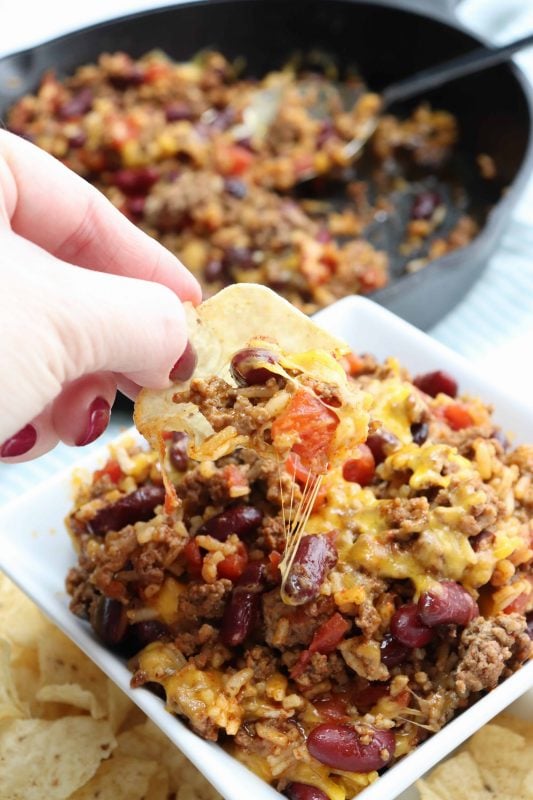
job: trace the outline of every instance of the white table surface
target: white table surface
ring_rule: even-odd
[[[436,338],[489,370],[498,381],[523,396],[533,396],[533,371],[531,355],[533,351],[533,175],[498,250],[492,257],[483,277],[454,310],[431,331]],[[93,0],[89,3],[81,3],[76,0],[0,0],[0,55],[20,50],[75,29],[107,19],[142,10],[173,4],[164,0]],[[495,43],[500,43],[524,36],[533,30],[533,0],[465,0],[457,6],[457,16],[468,27]],[[75,449],[58,446],[54,452],[28,465],[0,466],[0,503],[64,465],[70,463],[79,456]],[[533,48],[517,57],[517,61],[533,80]],[[112,422],[107,438],[116,434],[117,429],[127,421],[119,418]],[[453,4],[453,0],[423,0],[428,4]]]

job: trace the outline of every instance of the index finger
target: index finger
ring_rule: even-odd
[[[0,188],[4,188],[6,208],[12,228],[19,234],[64,261],[100,271],[161,283],[173,290],[182,300],[201,301],[201,291],[197,281],[178,259],[156,241],[136,227],[97,190],[54,158],[35,146],[6,131],[0,131],[0,158],[4,159],[13,179],[2,186],[2,171],[0,167]]]

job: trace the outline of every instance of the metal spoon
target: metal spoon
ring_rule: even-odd
[[[351,161],[359,154],[375,131],[382,115],[393,103],[407,100],[457,79],[482,71],[505,61],[517,52],[533,44],[533,33],[515,42],[494,48],[482,47],[441,64],[418,72],[408,78],[389,85],[380,94],[380,102],[376,104],[376,112],[362,123],[356,137],[345,145],[344,151],[347,161]],[[234,130],[236,138],[255,136],[264,137],[278,113],[286,87],[283,83],[257,92],[243,113],[243,123]],[[362,92],[361,88],[339,83],[325,82],[320,84],[315,80],[301,80],[298,85],[299,91],[304,92],[312,89],[318,93],[311,111],[312,117],[322,120],[329,119],[328,109],[334,96],[342,101],[344,108],[351,109]],[[303,182],[316,177],[316,173],[308,170],[298,180]]]

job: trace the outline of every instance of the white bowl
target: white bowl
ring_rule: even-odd
[[[217,746],[201,739],[165,710],[162,701],[144,689],[130,690],[130,674],[124,663],[98,643],[87,626],[70,613],[64,583],[68,569],[76,562],[63,522],[71,503],[71,468],[40,484],[0,510],[0,566],[81,649],[160,727],[227,800],[273,800],[280,795]],[[349,297],[317,314],[316,320],[326,328],[344,338],[358,352],[370,352],[381,358],[394,354],[413,372],[442,368],[454,374],[463,390],[481,396],[496,406],[496,419],[521,442],[533,441],[533,417],[524,404],[507,395],[504,391],[475,371],[472,365],[376,304],[362,298]],[[359,800],[391,800],[395,797],[475,731],[533,685],[533,663],[529,663],[388,771],[359,795]],[[91,469],[101,466],[106,456],[105,450],[78,462],[79,466]]]

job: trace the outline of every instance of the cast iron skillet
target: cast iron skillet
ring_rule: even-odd
[[[71,73],[78,65],[95,60],[101,52],[122,49],[137,57],[155,47],[178,59],[186,60],[205,47],[217,48],[230,57],[246,56],[248,74],[260,75],[283,64],[295,50],[308,51],[314,47],[334,55],[342,67],[356,62],[371,88],[378,90],[391,82],[476,47],[480,42],[456,25],[377,2],[359,2],[355,0],[210,0],[146,12],[90,27],[0,60],[0,117],[19,96],[35,89],[43,72],[53,67],[60,76]],[[461,157],[467,166],[464,174],[471,200],[471,213],[481,222],[481,232],[467,248],[449,254],[413,275],[393,275],[390,285],[372,295],[373,299],[423,329],[430,327],[459,301],[481,273],[533,165],[531,134],[532,99],[526,80],[514,65],[502,65],[429,93],[428,98],[434,105],[450,110],[459,118],[461,133]],[[481,181],[471,166],[480,152],[492,155],[499,169],[498,182]],[[509,188],[500,200],[502,187]]]

